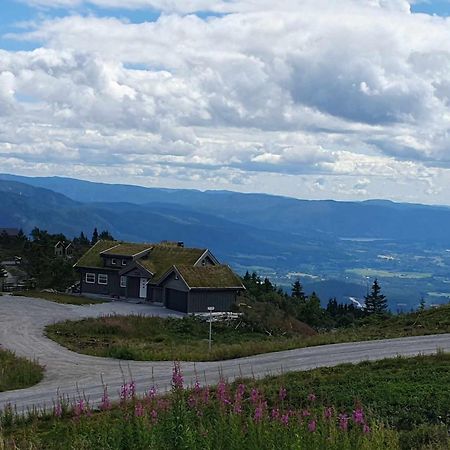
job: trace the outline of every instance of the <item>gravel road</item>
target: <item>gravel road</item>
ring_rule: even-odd
[[[46,368],[44,381],[30,388],[0,393],[0,410],[8,403],[15,405],[20,412],[32,407],[49,408],[59,393],[75,399],[83,394],[95,404],[100,400],[103,389],[102,381],[107,384],[112,398],[116,398],[121,384],[132,377],[136,383],[138,392],[143,392],[155,384],[161,392],[170,386],[172,362],[150,362],[122,361],[78,354],[70,351],[44,336],[43,329],[45,325],[68,319],[75,320],[85,317],[96,317],[108,314],[139,314],[153,316],[179,316],[179,314],[156,306],[115,302],[84,306],[64,305],[37,299],[0,295],[0,345],[13,351],[18,355],[36,360]],[[232,379],[238,376],[262,376],[288,371],[306,370],[317,367],[332,366],[343,363],[355,363],[365,360],[374,360],[401,355],[433,354],[439,349],[450,352],[450,334],[328,345],[278,352],[219,362],[181,363],[186,383],[192,383],[196,376],[203,381],[213,384],[222,376]]]

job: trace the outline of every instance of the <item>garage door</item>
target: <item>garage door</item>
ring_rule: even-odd
[[[188,293],[168,288],[166,291],[166,308],[187,313]]]

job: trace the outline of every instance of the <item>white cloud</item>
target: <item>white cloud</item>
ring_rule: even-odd
[[[126,3],[128,8],[151,8],[167,12],[155,22],[133,23],[112,16],[107,18],[79,14],[77,8],[93,5],[108,8],[124,6],[116,0],[58,0],[27,0],[31,4],[42,7],[63,6],[73,11],[62,18],[37,19],[26,28],[8,38],[40,43],[35,51],[11,52],[0,50],[0,159],[4,168],[46,163],[56,174],[65,171],[64,158],[75,168],[86,167],[86,174],[101,174],[106,163],[112,165],[126,177],[146,177],[176,184],[221,183],[221,187],[263,186],[258,180],[281,177],[277,183],[263,185],[274,192],[295,194],[292,180],[310,176],[301,193],[321,192],[323,196],[394,196],[391,183],[418,180],[415,189],[402,191],[405,199],[416,194],[416,200],[428,201],[430,194],[449,204],[447,188],[440,186],[450,170],[449,138],[450,100],[450,51],[445,50],[450,39],[450,20],[410,13],[409,2],[401,0],[342,0],[339,5],[323,0],[273,2],[268,0],[214,1],[133,0]],[[204,10],[230,13],[223,16],[203,18],[184,14]]]

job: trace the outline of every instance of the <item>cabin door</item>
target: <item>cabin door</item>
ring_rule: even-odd
[[[140,292],[139,297],[142,298],[146,298],[147,296],[147,283],[148,279],[146,278],[140,278]]]

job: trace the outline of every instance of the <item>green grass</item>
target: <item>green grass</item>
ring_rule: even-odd
[[[414,448],[414,442],[424,444],[433,439],[445,443],[440,446],[430,448],[449,448],[450,439],[446,431],[450,425],[450,353],[439,353],[434,356],[422,356],[411,358],[403,358],[387,359],[375,362],[364,362],[356,365],[346,364],[330,368],[322,368],[304,372],[287,373],[282,376],[266,378],[252,383],[266,392],[268,396],[274,395],[275,387],[281,384],[287,387],[287,400],[293,408],[307,407],[306,396],[313,391],[319,403],[334,405],[345,410],[360,403],[370,410],[373,417],[381,419],[401,432],[402,447],[407,449]]]
[[[72,405],[62,402],[54,413],[39,417],[37,413],[27,418],[15,416],[12,410],[0,415],[0,448],[19,450],[88,449],[165,449],[264,450],[275,449],[320,450],[324,449],[357,450],[399,449],[404,450],[447,450],[450,445],[448,430],[450,423],[450,354],[439,353],[433,356],[423,356],[412,358],[399,358],[292,373],[256,380],[239,380],[232,384],[222,382],[214,389],[203,387],[187,390],[180,387],[180,378],[170,394],[161,397],[150,395],[141,397],[130,394],[130,383],[124,384],[129,394],[118,405],[110,405],[107,394],[89,404],[81,398]],[[358,409],[363,411],[363,423],[370,425],[370,431],[364,434],[362,424],[357,424],[353,413]],[[340,414],[346,414],[350,417],[348,431],[341,429]],[[316,421],[316,428],[311,432],[311,421]],[[290,417],[286,423],[282,418],[284,413]],[[285,395],[280,397],[281,389],[285,389]],[[259,407],[260,419],[255,418]],[[99,406],[102,412],[92,411]]]
[[[43,367],[24,358],[18,357],[11,352],[0,348],[0,392],[29,387],[41,381],[43,377]]]
[[[275,336],[253,331],[244,325],[237,327],[237,321],[228,325],[213,323],[213,342],[212,351],[208,352],[208,324],[191,317],[181,319],[134,316],[114,316],[63,322],[47,326],[46,333],[52,339],[74,351],[90,355],[123,359],[146,360],[174,360],[193,361],[222,360],[269,352],[327,344],[442,333],[450,332],[450,305],[445,305],[439,308],[388,318],[370,318],[361,322],[359,326],[311,336],[298,334]]]
[[[86,297],[61,293],[44,292],[38,291],[31,291],[18,291],[13,293],[12,295],[17,296],[22,296],[26,297],[42,299],[62,304],[85,305],[104,303],[106,301],[94,299]]]

